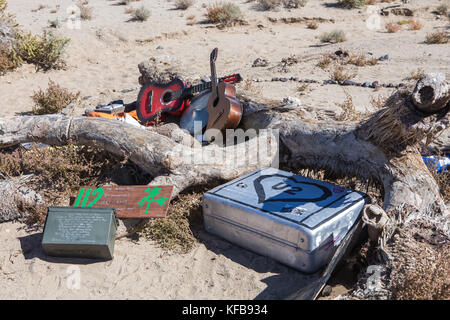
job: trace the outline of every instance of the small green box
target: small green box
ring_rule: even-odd
[[[49,207],[45,224],[42,245],[43,249],[47,255],[52,256],[91,258],[110,260],[113,258],[115,236],[118,225],[118,220],[116,214],[115,209],[111,208],[57,207]]]

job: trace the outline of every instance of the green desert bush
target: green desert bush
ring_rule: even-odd
[[[210,23],[219,23],[225,25],[230,25],[241,24],[244,22],[244,18],[243,14],[240,9],[237,5],[231,2],[224,3],[222,2],[217,2],[212,5],[206,8],[207,12],[206,15]]]
[[[323,33],[320,37],[321,42],[327,43],[337,43],[346,41],[345,33],[341,30],[334,30],[334,31]]]
[[[135,12],[132,13],[133,19],[133,20],[138,21],[146,21],[150,17],[151,13],[148,9],[143,6],[141,6],[141,7],[133,11]]]
[[[69,90],[61,87],[50,79],[46,92],[40,89],[32,95],[32,99],[34,103],[33,109],[32,110],[33,114],[39,115],[59,113],[62,109],[78,99],[80,94],[79,92],[75,93],[70,92]]]
[[[20,35],[17,44],[17,53],[22,59],[28,63],[34,64],[38,70],[60,69],[64,67],[65,63],[62,57],[64,50],[70,39],[66,38],[58,38],[51,32],[44,31],[43,35],[32,35],[31,33],[24,35]]]

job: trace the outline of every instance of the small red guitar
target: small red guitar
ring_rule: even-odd
[[[202,83],[194,86],[189,87],[181,80],[177,78],[166,84],[150,83],[142,87],[138,96],[136,107],[137,116],[142,123],[147,123],[154,120],[160,114],[167,113],[177,115],[181,115],[184,108],[188,103],[188,99],[194,94],[206,90],[210,90],[212,86],[211,82]],[[224,82],[232,84],[240,82],[242,79],[239,74],[235,74],[219,79]]]

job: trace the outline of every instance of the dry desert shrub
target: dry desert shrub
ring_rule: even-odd
[[[206,8],[206,16],[211,23],[226,25],[230,25],[241,24],[244,22],[244,16],[239,7],[235,4],[231,2],[224,3],[222,2],[217,2],[211,5]]]
[[[355,8],[357,8],[366,5],[366,0],[338,0],[338,4],[342,7],[350,9]]]
[[[376,96],[378,97],[371,96],[370,99],[370,104],[377,110],[383,108],[387,99],[387,97],[380,95]]]
[[[307,26],[308,29],[312,29],[314,30],[318,28],[319,26],[319,24],[315,21],[314,20],[312,21],[307,22],[306,26]]]
[[[439,6],[436,9],[436,13],[438,13],[440,15],[445,15],[443,16],[447,15],[448,10],[448,6],[447,4],[443,4]]]
[[[337,43],[346,41],[346,37],[344,31],[340,30],[334,30],[334,31],[323,33],[320,37],[321,42],[326,43]]]
[[[378,59],[373,57],[368,58],[365,54],[359,53],[361,54],[350,54],[347,60],[346,61],[347,64],[351,64],[359,67],[368,66],[368,65],[371,66],[375,65],[378,63]]]
[[[446,33],[445,31],[439,31],[429,34],[427,34],[426,38],[426,42],[429,44],[445,44],[449,42],[449,38]]]
[[[115,171],[123,166],[133,166],[125,162],[128,159],[121,159],[98,149],[93,147],[70,145],[59,147],[38,147],[34,144],[30,150],[24,150],[21,146],[12,151],[0,153],[0,172],[9,177],[13,177],[28,174],[35,174],[31,187],[45,196],[45,199],[51,202],[64,200],[70,196],[74,196],[81,186],[97,186],[101,183],[108,182],[113,175]]]
[[[202,211],[201,207],[202,199],[202,194],[206,189],[204,190],[198,190],[178,195],[177,199],[171,202],[167,215],[165,219],[152,219],[145,228],[138,233],[141,235],[157,242],[163,249],[183,253],[189,252],[193,247],[196,241],[192,227],[194,225],[200,226],[202,219]]]
[[[450,171],[448,170],[440,174],[436,174],[437,176],[435,178],[438,183],[440,190],[445,202],[448,204],[450,203]]]
[[[297,87],[297,92],[302,93],[306,91],[309,87],[310,86],[306,83],[305,83],[301,84],[301,85]]]
[[[284,7],[289,8],[296,8],[305,7],[308,2],[308,0],[284,0],[283,3]]]
[[[389,33],[393,33],[398,32],[401,28],[401,27],[398,23],[390,22],[385,25],[386,29]]]
[[[142,22],[148,20],[149,16],[150,18],[151,13],[148,9],[143,6],[140,7],[132,12],[132,19],[135,21],[140,21]]]
[[[82,20],[91,20],[93,17],[93,8],[85,6],[87,5],[80,3],[77,5],[80,11],[80,16]]]
[[[423,25],[422,23],[416,20],[411,20],[409,24],[409,29],[412,30],[418,30],[422,29]]]
[[[2,13],[6,10],[7,6],[7,1],[5,0],[0,0],[0,13]]]
[[[346,95],[346,99],[342,104],[338,104],[338,105],[343,111],[337,118],[338,121],[354,121],[360,119],[361,119],[361,114],[357,112],[355,108],[353,102],[352,97],[345,89],[344,92]]]
[[[425,73],[425,71],[424,69],[420,67],[413,71],[412,70],[409,76],[404,79],[406,80],[413,80],[417,81],[422,78]]]
[[[252,78],[248,78],[250,79],[246,79],[238,85],[241,88],[246,91],[248,91],[255,95],[261,95],[262,93],[262,88],[256,85]]]
[[[195,18],[195,15],[191,15],[187,17],[187,21],[186,24],[190,26],[195,25],[197,22]]]
[[[391,282],[390,284],[394,299],[403,300],[446,300],[450,299],[450,279],[448,276],[450,273],[450,245],[448,236],[443,233],[436,224],[428,220],[420,219],[409,224],[407,229],[403,228],[402,232],[394,237],[394,240],[390,246],[390,252],[393,257],[391,264]]]
[[[258,9],[263,11],[272,10],[281,6],[281,0],[257,0],[257,5]]]
[[[323,55],[321,59],[318,61],[317,66],[318,66],[322,69],[326,70],[333,61],[329,54],[326,55]]]
[[[353,79],[357,74],[356,72],[346,69],[345,67],[341,65],[337,65],[332,71],[330,75],[330,79],[335,81],[342,82],[344,81]]]
[[[49,26],[51,28],[60,28],[61,26],[61,24],[58,18],[57,18],[53,20],[48,20]]]
[[[181,10],[186,10],[190,7],[195,3],[195,0],[176,0],[174,4],[176,9]]]
[[[309,1],[305,0],[257,0],[257,5],[258,9],[263,11],[272,10],[273,10],[280,7],[288,8],[287,9],[304,7],[307,3]]]
[[[31,12],[37,12],[47,7],[45,6],[47,5],[40,4],[37,9],[32,9]]]
[[[450,249],[448,247],[438,251],[438,253],[428,257],[426,253],[421,253],[419,258],[415,262],[413,266],[406,265],[395,273],[392,283],[394,299],[403,300],[446,300],[450,299],[450,284],[448,276],[450,273]]]
[[[17,68],[21,65],[21,62],[19,58],[14,56],[14,51],[9,49],[6,45],[4,46],[0,46],[0,75],[4,75],[7,72],[12,71]]]
[[[32,99],[35,105],[33,107],[32,112],[37,115],[50,114],[58,113],[64,108],[79,98],[80,92],[73,93],[66,89],[61,87],[50,79],[46,92],[40,89],[32,95]]]

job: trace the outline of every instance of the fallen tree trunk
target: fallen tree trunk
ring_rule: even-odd
[[[57,115],[48,115],[44,116],[23,116],[4,118],[0,118],[0,148],[6,147],[30,141],[59,146],[71,143],[80,145],[93,146],[103,149],[115,155],[124,156],[155,177],[154,183],[174,185],[174,195],[190,186],[208,183],[213,179],[232,179],[245,173],[263,166],[270,166],[277,153],[273,152],[257,159],[253,158],[258,154],[247,152],[250,157],[246,159],[238,156],[249,150],[258,150],[258,144],[273,143],[271,150],[277,150],[276,139],[268,133],[257,137],[239,145],[223,148],[213,145],[201,148],[189,147],[187,143],[177,143],[163,135],[131,125],[108,119],[79,117],[69,117]],[[236,157],[230,159],[225,156],[231,154]]]
[[[146,130],[112,120],[81,117],[69,117],[58,115],[36,116],[19,116],[0,119],[0,148],[31,141],[55,145],[73,144],[96,146],[116,155],[126,155],[130,160],[155,177],[153,184],[174,184],[174,195],[193,185],[205,184],[216,179],[232,179],[258,168],[271,165],[278,155],[274,150],[278,149],[277,139],[273,132],[278,131],[281,144],[281,160],[289,165],[298,167],[321,168],[338,175],[355,176],[361,179],[379,182],[384,188],[384,209],[388,212],[394,212],[406,207],[417,212],[428,213],[444,212],[446,208],[436,183],[421,159],[419,151],[419,142],[425,137],[431,140],[449,124],[449,95],[448,85],[444,77],[438,74],[430,74],[418,81],[415,91],[399,91],[389,98],[385,107],[365,121],[348,124],[341,123],[311,122],[283,119],[281,115],[269,111],[247,110],[242,123],[244,129],[270,129],[274,131],[261,130],[256,137],[238,145],[222,148],[216,145],[200,147],[190,142],[178,143],[154,130]],[[266,146],[268,152],[257,152],[261,146]],[[227,155],[234,155],[232,160]]]
[[[32,206],[43,203],[42,197],[33,190],[26,186],[32,178],[32,175],[26,175],[6,180],[0,181],[0,197],[1,201],[0,216],[0,223],[6,221],[24,218],[26,213],[24,212],[23,207]]]
[[[419,80],[413,93],[407,90],[397,92],[387,100],[385,107],[365,121],[348,124],[341,123],[307,122],[300,120],[286,120],[269,111],[255,112],[243,119],[245,128],[271,128],[279,130],[280,140],[286,151],[283,160],[291,166],[321,169],[325,169],[338,176],[354,176],[364,180],[380,182],[384,190],[384,209],[389,212],[404,208],[424,213],[443,213],[446,207],[439,193],[438,185],[421,158],[419,144],[425,137],[430,143],[435,136],[450,124],[449,106],[450,94],[448,84],[442,74],[429,74]]]

